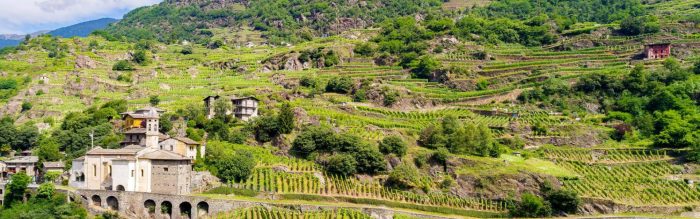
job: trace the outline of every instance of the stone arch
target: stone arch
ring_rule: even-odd
[[[179,211],[182,218],[186,218],[191,219],[192,217],[192,205],[188,202],[182,202],[179,206]]]
[[[102,206],[101,197],[98,195],[94,195],[91,197],[91,201],[92,205],[96,206],[100,206],[100,207]]]
[[[156,202],[153,200],[149,199],[144,202],[144,208],[147,209],[148,214],[150,215],[154,215],[156,211]]]
[[[120,185],[119,184],[116,188],[117,191],[125,191],[125,190],[124,186]]]
[[[167,216],[167,218],[171,218],[172,216],[172,203],[168,201],[164,201],[161,203],[160,212],[160,213]]]
[[[113,196],[110,196],[106,199],[107,205],[110,210],[117,211],[119,210],[119,203],[118,199]]]
[[[197,214],[198,218],[201,217],[203,217],[209,214],[209,206],[207,202],[203,201],[202,201],[197,204]]]

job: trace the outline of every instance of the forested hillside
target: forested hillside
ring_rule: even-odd
[[[194,162],[195,171],[208,171],[221,181],[213,188],[193,195],[221,199],[268,202],[279,205],[337,205],[337,210],[266,207],[241,208],[218,215],[222,218],[269,218],[294,218],[310,216],[364,218],[372,215],[346,208],[382,206],[404,212],[448,218],[479,217],[554,217],[602,215],[658,215],[662,217],[691,215],[700,203],[698,164],[700,160],[700,0],[452,0],[448,1],[386,0],[347,1],[293,0],[168,0],[157,5],[136,9],[103,31],[69,39],[41,36],[1,52],[0,68],[0,154],[30,149],[43,161],[69,161],[84,155],[92,142],[105,148],[119,148],[122,140],[120,113],[149,106],[165,109],[159,130],[171,136],[186,137],[206,145],[205,159]],[[258,98],[260,116],[247,122],[224,113],[234,108],[230,101],[215,101],[213,110],[219,114],[209,119],[202,99],[214,95]],[[53,194],[0,210],[0,215],[16,214],[26,207],[49,205],[70,208]],[[647,48],[669,48],[669,54]],[[413,218],[399,213],[393,218]]]

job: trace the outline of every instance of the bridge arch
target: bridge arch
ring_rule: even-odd
[[[101,207],[102,205],[102,201],[100,196],[98,195],[93,195],[91,198],[91,203],[92,205]]]
[[[106,200],[108,208],[111,210],[115,211],[119,211],[119,203],[118,199],[113,196],[109,196]]]
[[[172,216],[172,203],[168,201],[163,201],[160,206],[160,213],[167,216],[167,218],[171,218]]]
[[[182,202],[179,206],[180,215],[184,218],[191,219],[192,217],[192,205],[188,202]]]
[[[207,202],[203,201],[202,201],[197,204],[197,216],[198,218],[203,217],[209,214],[209,205]]]
[[[147,211],[148,215],[154,215],[156,211],[156,202],[153,200],[149,199],[144,202],[144,207]]]

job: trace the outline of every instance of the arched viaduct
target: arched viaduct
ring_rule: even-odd
[[[77,191],[68,192],[71,200],[75,201],[79,201],[91,212],[97,214],[110,210],[118,212],[122,216],[133,218],[174,219],[196,219],[209,218],[223,212],[228,212],[238,209],[258,206],[271,207],[291,207],[305,211],[327,210],[339,208],[336,206],[321,206],[298,204],[293,205],[273,204],[262,202],[218,199],[196,196],[173,195],[149,193],[121,191],[93,190],[75,190]],[[376,219],[392,219],[396,210],[380,207],[366,207],[364,208],[351,208],[370,215]],[[446,218],[429,215],[416,214],[411,212],[400,212],[401,214],[412,215],[422,218]]]

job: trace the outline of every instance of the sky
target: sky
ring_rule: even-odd
[[[86,21],[102,18],[115,18],[120,19],[128,12],[138,7],[156,4],[163,0],[0,0],[0,34],[26,34],[44,30],[52,30]]]

